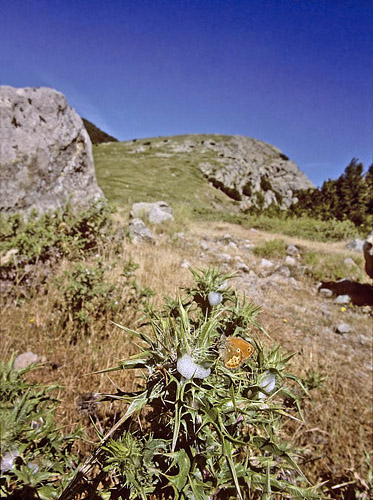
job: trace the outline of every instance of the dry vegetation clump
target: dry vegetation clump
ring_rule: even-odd
[[[262,306],[261,323],[272,336],[260,338],[266,348],[277,342],[290,352],[296,352],[290,368],[309,389],[310,397],[301,400],[304,422],[287,421],[283,435],[307,451],[300,465],[314,485],[326,480],[325,492],[331,499],[369,498],[372,449],[372,316],[366,308],[339,305],[317,294],[316,285],[325,262],[321,259],[309,273],[304,270],[306,255],[313,253],[327,259],[331,267],[348,256],[357,261],[356,279],[369,282],[360,272],[361,262],[353,252],[346,252],[342,243],[325,243],[249,230],[233,224],[191,222],[182,237],[174,237],[172,226],[158,236],[158,245],[133,245],[124,238],[117,250],[111,251],[105,246],[72,262],[67,256],[53,263],[52,271],[36,293],[2,298],[1,335],[2,340],[1,361],[8,360],[13,352],[31,351],[47,359],[42,368],[29,374],[29,379],[48,384],[58,383],[64,386],[58,393],[62,402],[57,411],[58,421],[69,430],[79,423],[84,423],[87,441],[79,444],[81,454],[88,453],[97,438],[89,423],[90,415],[102,433],[123,415],[123,406],[114,402],[95,405],[95,394],[138,390],[142,384],[138,372],[120,371],[110,374],[87,375],[110,367],[138,352],[136,341],[127,333],[113,325],[112,320],[135,330],[142,321],[144,306],[151,301],[156,307],[162,303],[164,295],[175,296],[180,288],[192,285],[192,274],[180,264],[186,261],[199,270],[217,264],[227,271],[234,271],[239,257],[257,277],[256,287],[247,272],[240,272],[233,283],[246,297]],[[297,282],[274,280],[260,268],[260,258],[242,244],[246,240],[256,247],[274,239],[297,245],[301,252],[292,276]],[[98,269],[98,290],[90,296],[93,286],[90,281],[90,292],[84,292],[84,281],[79,281],[85,270]],[[333,331],[340,321],[351,325],[351,332],[343,336]],[[72,307],[77,304],[74,293],[84,294],[78,317]],[[282,264],[282,255],[269,255],[276,267]],[[221,243],[228,232],[236,246]],[[223,253],[231,255],[230,261],[221,261],[219,256]],[[67,297],[72,297],[69,310]],[[78,264],[80,271],[72,274]]]

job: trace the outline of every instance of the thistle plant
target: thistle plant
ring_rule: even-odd
[[[315,488],[310,485],[298,465],[298,454],[282,439],[281,430],[284,419],[301,417],[294,384],[303,385],[296,377],[286,371],[286,366],[292,355],[284,354],[278,346],[265,351],[261,339],[266,334],[258,321],[259,308],[227,286],[228,275],[221,275],[218,270],[211,269],[206,271],[192,271],[196,282],[194,287],[185,289],[183,295],[174,300],[167,298],[165,307],[158,311],[150,308],[147,313],[147,329],[139,331],[118,325],[126,333],[141,341],[143,346],[140,352],[110,370],[142,369],[144,388],[134,393],[119,391],[111,395],[103,395],[103,399],[118,399],[127,404],[127,409],[120,421],[102,440],[100,445],[78,474],[76,481],[83,478],[94,464],[99,465],[102,474],[110,474],[113,481],[112,488],[101,490],[102,498],[147,498],[150,493],[157,498],[179,498],[203,500],[213,498],[320,498]],[[242,355],[243,350],[233,350],[238,360],[234,368],[227,352],[227,342],[240,346],[250,346],[247,357]],[[212,293],[221,295],[221,300],[209,302]],[[61,498],[67,499],[74,489],[72,485]]]

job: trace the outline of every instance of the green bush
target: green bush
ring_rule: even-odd
[[[347,220],[343,221],[332,220],[324,221],[304,216],[298,217],[282,215],[274,217],[264,214],[260,215],[251,215],[247,216],[246,225],[250,225],[255,228],[270,232],[279,233],[290,236],[294,236],[314,241],[338,241],[346,239],[352,239],[358,237],[359,233],[356,227],[352,222]]]
[[[152,290],[140,287],[134,279],[129,279],[138,266],[131,259],[124,264],[122,274],[115,284],[109,281],[106,276],[108,268],[112,269],[113,265],[105,267],[101,259],[94,264],[88,265],[83,262],[76,263],[55,280],[60,296],[56,304],[60,314],[59,319],[61,327],[73,333],[73,338],[76,339],[77,335],[91,333],[98,320],[109,320],[129,306],[135,309],[146,302],[154,294]]]
[[[58,386],[41,387],[26,381],[25,376],[33,367],[28,367],[19,371],[14,371],[12,359],[9,363],[0,363],[0,405],[1,457],[0,496],[27,500],[34,499],[50,500],[57,497],[65,485],[71,480],[77,465],[77,459],[70,450],[73,444],[80,434],[80,430],[64,436],[53,420],[59,402],[51,394]]]
[[[303,261],[307,268],[306,272],[318,281],[327,280],[331,280],[335,281],[346,277],[358,281],[363,281],[364,277],[364,273],[363,256],[355,256],[353,260],[356,265],[349,266],[345,261],[347,255],[340,255],[328,254],[321,252],[308,251],[303,256]]]
[[[3,255],[13,249],[17,250],[14,257],[6,262],[5,267],[14,267],[46,261],[51,259],[55,260],[64,256],[72,258],[76,257],[83,253],[97,251],[111,238],[113,222],[111,217],[112,209],[104,201],[97,201],[88,208],[80,211],[74,211],[70,204],[61,209],[54,212],[48,212],[40,216],[34,211],[27,219],[18,214],[7,216],[0,214],[0,251]]]
[[[128,405],[125,414],[117,425],[103,438],[99,447],[82,467],[61,498],[68,498],[81,479],[98,464],[101,473],[112,479],[112,487],[101,490],[101,498],[147,498],[150,493],[163,498],[209,499],[243,498],[243,491],[250,492],[266,499],[282,497],[300,498],[320,498],[315,489],[309,485],[298,465],[297,451],[282,439],[281,430],[284,420],[298,413],[299,405],[297,394],[302,383],[285,369],[292,355],[282,353],[279,347],[265,351],[259,337],[265,333],[257,320],[259,308],[239,297],[225,282],[230,276],[223,276],[216,270],[193,272],[196,284],[181,297],[175,300],[169,298],[161,311],[150,309],[147,316],[150,333],[135,331],[119,325],[125,332],[142,341],[143,347],[139,353],[111,370],[143,369],[145,386],[138,392],[119,392],[111,397]],[[246,350],[227,352],[223,345],[235,343],[232,338],[251,344],[252,357],[242,355]],[[236,355],[237,369],[228,369],[228,359],[233,360]]]

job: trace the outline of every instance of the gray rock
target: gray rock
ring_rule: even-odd
[[[345,248],[356,251],[361,252],[363,251],[364,240],[359,239],[355,239],[346,244]]]
[[[44,357],[40,357],[36,354],[32,352],[26,352],[19,355],[15,358],[13,366],[16,371],[22,370],[32,364],[34,364],[40,362],[45,362],[45,358]]]
[[[333,296],[333,292],[330,290],[325,288],[321,288],[320,290],[319,288],[319,294],[324,297],[329,298]]]
[[[201,249],[205,251],[209,249],[210,247],[210,245],[205,241],[201,241],[200,245]]]
[[[286,250],[286,254],[290,256],[296,256],[300,253],[299,249],[295,246],[290,244],[290,245],[287,246]]]
[[[251,272],[250,271],[249,267],[243,262],[237,262],[236,266],[237,270],[247,273]]]
[[[350,332],[351,331],[351,327],[349,324],[345,323],[341,323],[337,325],[335,331],[340,334],[346,334]]]
[[[203,141],[203,145],[198,150],[203,154],[214,155],[211,163],[205,160],[199,163],[199,168],[211,183],[232,198],[239,201],[243,209],[259,205],[260,193],[264,199],[264,208],[272,204],[280,204],[281,208],[286,208],[297,199],[294,195],[295,190],[313,187],[312,182],[299,169],[295,163],[291,161],[274,146],[251,138],[240,136],[217,136],[216,139]]]
[[[273,267],[274,263],[271,261],[267,259],[264,258],[262,259],[260,264],[261,268],[269,268]]]
[[[219,292],[215,292],[213,291],[208,294],[208,299],[210,306],[214,306],[220,304],[222,301],[222,294]]]
[[[215,253],[215,258],[219,261],[223,263],[229,263],[232,259],[231,255],[226,253],[217,253],[216,255]]]
[[[86,205],[93,199],[103,198],[103,194],[96,181],[91,142],[82,120],[74,110],[70,107],[61,93],[49,88],[15,88],[7,86],[0,86],[0,119],[1,141],[0,174],[1,194],[0,210],[8,212],[21,212],[28,213],[35,208],[39,213],[58,208],[66,204],[70,200],[73,205]]]
[[[189,269],[191,265],[189,261],[185,259],[181,262],[180,267],[181,267],[185,269]]]
[[[174,220],[172,208],[164,201],[160,201],[152,203],[141,202],[133,204],[131,209],[130,216],[133,218],[139,218],[149,222],[153,224],[159,224],[169,220]]]
[[[348,295],[339,295],[334,301],[335,304],[349,304],[351,301],[350,296]]]
[[[292,257],[288,255],[285,259],[285,263],[287,266],[291,266],[292,267],[296,265],[296,260]]]
[[[135,243],[155,243],[155,239],[152,232],[150,230],[140,218],[131,219],[128,227],[129,229],[129,235],[131,240]]]
[[[289,268],[285,265],[283,265],[276,269],[276,273],[279,275],[286,277],[290,277],[291,276],[291,272]]]

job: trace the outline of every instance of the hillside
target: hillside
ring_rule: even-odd
[[[103,131],[91,122],[84,118],[82,118],[85,127],[91,140],[92,144],[98,144],[110,142],[118,142],[118,139],[115,138]]]
[[[212,135],[189,135],[136,140],[95,146],[93,150],[98,182],[108,199],[120,205],[128,205],[136,201],[152,201],[163,199],[173,205],[186,205],[198,211],[212,209],[222,210],[247,209],[253,206],[260,208],[274,204],[286,209],[294,199],[294,190],[311,187],[312,184],[296,165],[275,147],[260,141],[248,137]]]

